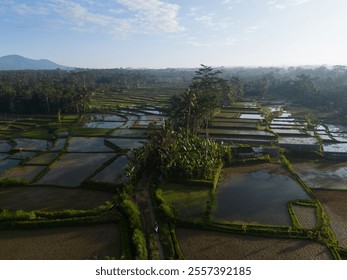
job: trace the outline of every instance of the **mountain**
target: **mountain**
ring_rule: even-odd
[[[35,60],[27,58],[17,55],[9,55],[1,57],[0,58],[0,70],[53,70],[58,68],[64,70],[71,70],[75,69],[73,67],[69,67],[57,64],[49,60],[45,59]]]

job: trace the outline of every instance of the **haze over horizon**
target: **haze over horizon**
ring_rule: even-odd
[[[345,35],[347,1],[341,0],[210,0],[193,1],[173,0],[107,0],[103,1],[85,0],[52,0],[42,1],[32,0],[24,1],[0,0],[0,21],[1,25],[0,48],[0,56],[17,54],[34,59],[46,58],[62,65],[85,68],[166,68],[197,67],[202,63],[213,66],[280,66],[303,65],[347,65],[347,53],[345,49],[347,39]]]

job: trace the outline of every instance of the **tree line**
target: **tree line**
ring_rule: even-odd
[[[48,114],[60,112],[76,113],[88,110],[93,92],[105,93],[124,92],[130,88],[152,88],[158,91],[164,88],[174,88],[182,91],[182,95],[173,97],[172,102],[176,104],[179,109],[176,113],[182,123],[197,127],[201,125],[193,116],[199,114],[194,111],[198,110],[204,117],[198,118],[201,122],[206,122],[211,111],[206,105],[210,103],[227,104],[241,96],[259,98],[284,98],[310,107],[323,106],[328,110],[343,112],[347,105],[347,67],[339,65],[330,68],[326,67],[307,68],[299,67],[280,68],[272,67],[245,68],[241,67],[212,69],[206,65],[198,69],[103,69],[99,70],[89,69],[79,69],[72,71],[55,70],[45,71],[0,71],[0,113],[41,113]],[[202,94],[208,87],[212,87],[216,95]],[[183,108],[185,103],[187,107]]]

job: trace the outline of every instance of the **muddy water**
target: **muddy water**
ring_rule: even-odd
[[[321,188],[326,189],[347,189],[347,163],[342,161],[323,161],[321,162],[308,162],[294,163],[292,164],[294,169],[307,184],[310,188],[319,189]]]
[[[258,223],[276,225],[286,225],[290,226],[292,223],[287,208],[288,201],[299,199],[310,199],[304,189],[279,165],[261,164],[259,165],[247,166],[228,168],[223,171],[216,194],[216,203],[214,213],[214,217],[219,220],[234,222]]]

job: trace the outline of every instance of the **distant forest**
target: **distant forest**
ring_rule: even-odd
[[[67,113],[78,113],[90,110],[90,100],[94,92],[104,93],[121,92],[131,88],[152,88],[158,92],[163,88],[173,88],[185,90],[193,79],[196,69],[163,69],[159,70],[141,69],[120,69],[98,70],[79,69],[74,71],[53,70],[39,71],[0,71],[0,113],[29,114],[33,113],[48,114],[54,114],[58,112]],[[343,66],[326,67],[322,66],[317,68],[292,67],[288,68],[265,67],[251,68],[219,68],[222,77],[231,83],[237,79],[241,84],[244,96],[258,99],[265,98],[283,98],[308,107],[321,107],[327,110],[333,109],[338,113],[345,114],[344,110],[347,106],[347,67]]]

